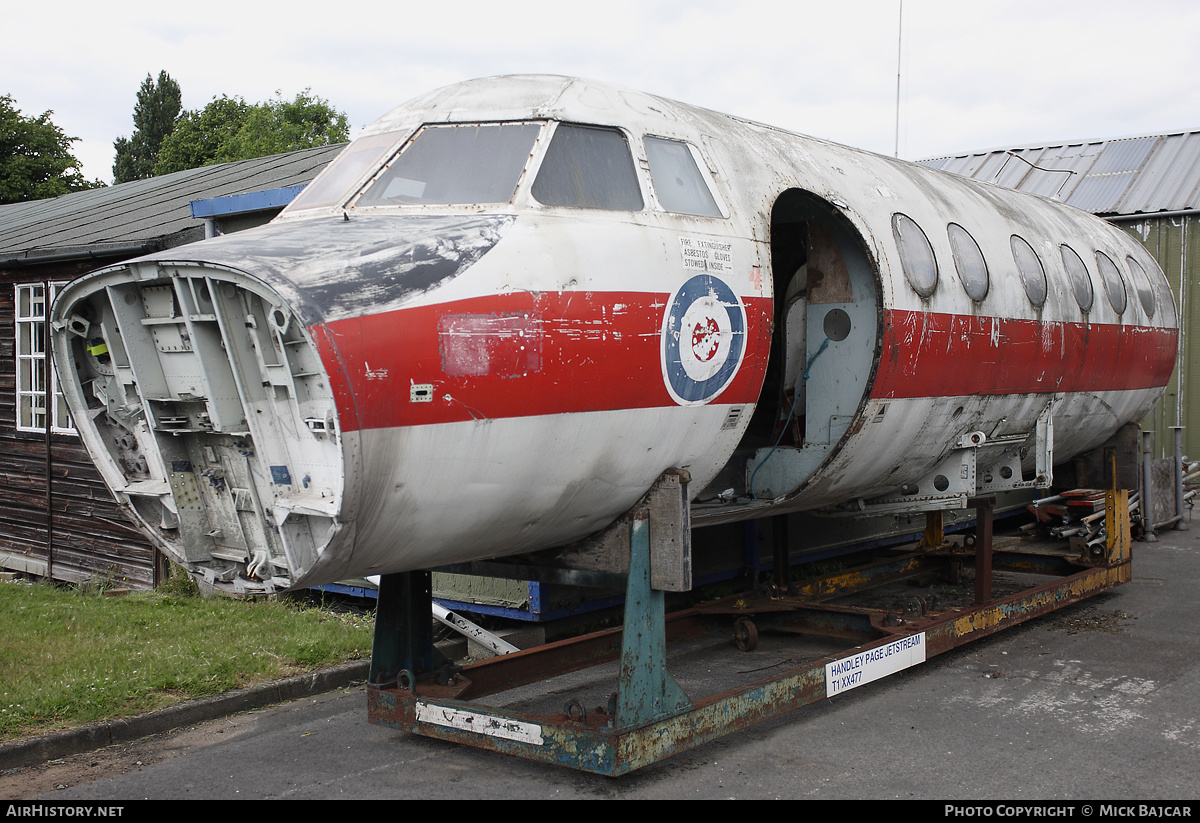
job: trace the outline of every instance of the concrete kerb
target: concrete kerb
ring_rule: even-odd
[[[102,722],[0,745],[0,770],[41,764],[53,760],[147,737],[224,716],[328,692],[366,680],[369,674],[370,660],[361,660],[265,684],[236,690],[212,697],[183,703],[139,716]]]

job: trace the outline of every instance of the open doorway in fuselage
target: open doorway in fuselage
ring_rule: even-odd
[[[798,447],[820,433],[808,427],[809,406],[805,376],[812,357],[825,355],[821,347],[825,337],[840,341],[849,336],[849,322],[844,310],[831,315],[817,307],[855,302],[855,291],[844,253],[848,233],[840,220],[835,220],[833,206],[810,193],[795,188],[784,192],[773,206],[770,234],[771,264],[774,292],[774,327],[771,356],[756,416],[756,441]],[[810,331],[808,323],[819,321],[821,327]]]
[[[770,392],[765,387],[759,403],[770,416],[759,424],[768,424],[771,442],[799,447],[803,443],[806,412],[803,383],[800,379],[807,356],[808,262],[811,248],[810,221],[788,213],[784,196],[775,205],[771,228],[771,257],[774,292],[774,324],[771,358],[765,383],[770,383]]]
[[[774,496],[798,487],[830,455],[858,409],[869,383],[877,333],[877,278],[862,237],[836,207],[810,192],[791,188],[780,195],[773,206],[769,233],[773,304],[773,330],[769,362],[756,410],[735,454],[707,492],[733,490],[739,495],[761,497],[767,490]],[[754,490],[750,475],[765,461],[770,461],[771,488]]]

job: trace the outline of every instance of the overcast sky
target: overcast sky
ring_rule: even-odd
[[[112,182],[113,139],[130,134],[136,93],[144,76],[166,70],[182,87],[184,108],[200,108],[221,93],[256,102],[309,89],[348,115],[353,133],[413,96],[448,83],[495,74],[550,73],[607,81],[889,155],[896,153],[897,70],[900,76],[899,157],[916,159],[994,147],[1200,129],[1200,88],[1196,59],[1200,44],[1200,2],[1189,0],[940,0],[557,0],[402,0],[306,3],[210,0],[202,3],[66,1],[5,5],[5,46],[0,51],[0,94],[8,93],[27,117],[54,110],[53,120],[71,137],[87,178]]]

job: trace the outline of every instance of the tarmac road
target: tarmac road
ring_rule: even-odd
[[[939,657],[926,663],[620,778],[600,777],[401,733],[367,723],[365,688],[357,685],[276,706],[214,719],[172,733],[0,774],[0,797],[61,803],[153,799],[803,799],[930,799],[946,801],[1166,801],[1200,817],[1200,583],[1200,525],[1191,530],[1167,532],[1155,543],[1134,543],[1134,582],[1075,606]],[[781,661],[768,643],[753,652],[765,667]]]

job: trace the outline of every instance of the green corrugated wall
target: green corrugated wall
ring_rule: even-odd
[[[1143,428],[1155,431],[1155,458],[1173,455],[1174,436],[1170,426],[1183,425],[1183,452],[1190,459],[1200,459],[1200,326],[1200,228],[1196,214],[1172,217],[1150,217],[1137,221],[1121,221],[1119,225],[1141,241],[1155,258],[1166,275],[1174,295],[1180,319],[1180,348],[1175,370],[1163,397],[1142,424]]]

